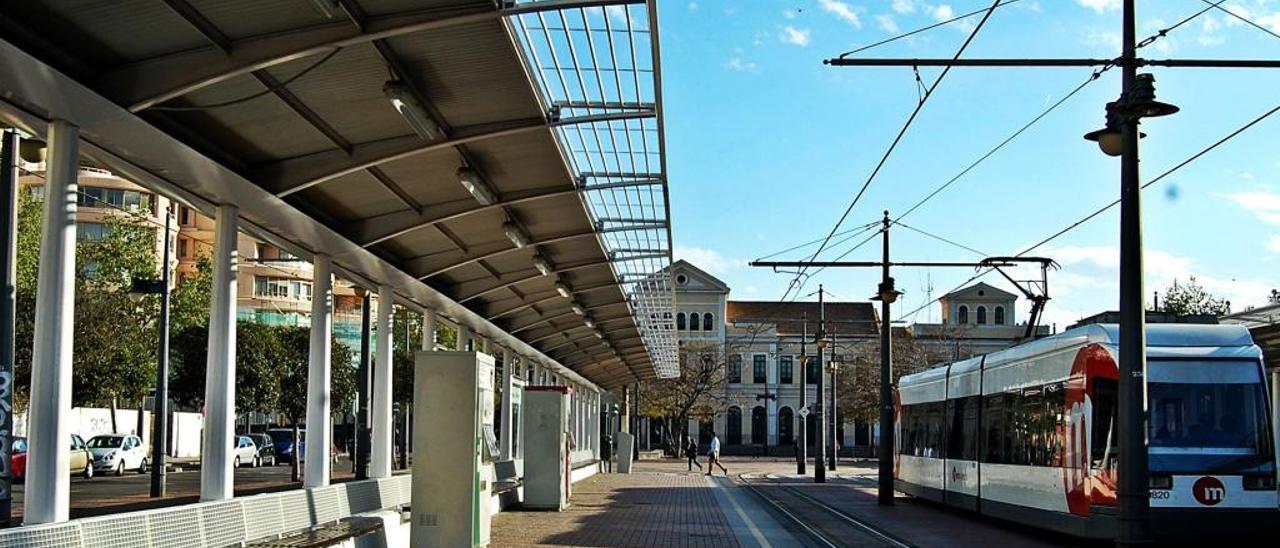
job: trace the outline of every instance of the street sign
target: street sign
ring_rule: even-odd
[[[802,407],[799,412],[799,414],[803,419],[803,417],[807,417],[810,413],[810,411],[808,407]]]

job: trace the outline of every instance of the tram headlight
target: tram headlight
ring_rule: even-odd
[[[1274,475],[1266,474],[1257,474],[1253,475],[1245,475],[1243,478],[1243,488],[1246,490],[1274,490],[1276,486],[1276,480]]]

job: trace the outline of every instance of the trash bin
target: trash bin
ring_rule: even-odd
[[[617,456],[618,460],[617,473],[630,474],[632,465],[634,452],[633,451],[635,440],[634,435],[624,432],[617,432],[615,435],[617,442]]]

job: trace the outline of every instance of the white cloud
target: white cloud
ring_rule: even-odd
[[[759,71],[757,64],[753,62],[743,60],[741,57],[735,56],[725,63],[725,67],[736,72],[743,72],[758,73]]]
[[[780,40],[784,43],[786,43],[804,47],[809,45],[811,38],[809,29],[798,29],[791,26],[787,26],[783,30]]]
[[[1077,0],[1077,3],[1081,5],[1092,9],[1100,13],[1107,11],[1111,11],[1119,9],[1122,3],[1122,0]]]
[[[712,274],[721,275],[738,268],[745,264],[743,260],[727,257],[715,250],[693,246],[676,245],[674,249],[674,259],[679,260],[685,260],[702,269]]]
[[[892,9],[899,14],[905,14],[914,13],[916,9],[915,2],[914,0],[892,0]]]
[[[884,14],[882,15],[876,15],[875,18],[880,28],[890,34],[898,34],[901,30],[891,15]]]
[[[1269,240],[1267,245],[1269,250],[1274,251],[1272,252],[1280,253],[1280,234],[1272,235]]]
[[[622,5],[610,5],[605,8],[607,13],[614,22],[614,24],[625,25],[627,18],[627,8]]]
[[[691,11],[697,11],[700,7],[698,3],[696,2],[690,2],[688,5],[688,10]]]
[[[1104,49],[1110,52],[1118,52],[1121,48],[1122,37],[1118,32],[1108,31],[1100,31],[1095,29],[1091,29],[1084,34],[1080,40],[1083,45],[1099,49]]]
[[[818,0],[822,9],[837,16],[840,19],[856,28],[861,28],[862,24],[858,15],[852,6],[848,3],[837,0]]]
[[[1269,224],[1280,224],[1280,193],[1261,191],[1246,191],[1227,194],[1224,196],[1254,215],[1260,220]]]
[[[796,19],[797,12],[793,10],[788,9],[783,11],[782,14],[785,19]]]
[[[948,4],[942,4],[935,6],[927,6],[926,8],[929,13],[935,20],[940,22],[948,20],[954,17],[953,9]]]

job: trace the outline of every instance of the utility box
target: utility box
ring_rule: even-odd
[[[615,432],[617,456],[618,461],[617,466],[618,473],[625,474],[630,474],[633,462],[634,452],[635,436],[626,432]]]
[[[571,480],[570,443],[568,431],[570,387],[562,386],[535,386],[525,388],[523,397],[524,463],[524,508],[561,511],[568,507]]]
[[[414,386],[413,462],[410,545],[416,548],[437,547],[457,548],[487,546],[490,538],[490,501],[494,463],[498,453],[498,443],[494,433],[494,360],[492,356],[473,352],[418,352],[415,361]]]

